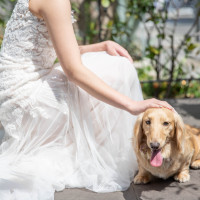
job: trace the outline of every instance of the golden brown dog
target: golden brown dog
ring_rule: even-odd
[[[153,177],[159,177],[165,179],[171,176],[174,176],[174,179],[180,182],[184,182],[189,181],[190,177],[189,172],[189,167],[196,169],[200,168],[200,130],[196,129],[184,124],[180,116],[175,112],[169,110],[165,108],[152,108],[147,110],[143,113],[139,115],[134,128],[133,141],[133,145],[137,158],[139,170],[138,174],[135,176],[134,181],[135,184],[143,184],[147,183],[151,181]]]

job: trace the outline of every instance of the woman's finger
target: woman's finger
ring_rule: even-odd
[[[115,49],[114,51],[113,49],[112,54],[114,56],[120,56]]]
[[[169,108],[172,109],[173,109],[173,107],[165,101],[164,100],[163,105],[164,105]]]
[[[116,48],[116,50],[120,56],[123,56],[129,59],[132,64],[133,62],[133,60],[129,54],[124,48],[120,46],[117,50]]]
[[[161,108],[162,106],[158,104],[154,103],[150,104],[150,107],[153,108]]]
[[[171,105],[164,101],[160,101],[159,103],[158,101],[158,105],[162,106],[171,110],[173,110],[173,107]]]
[[[107,54],[114,56],[119,56],[119,55],[114,49],[106,52],[109,53]]]

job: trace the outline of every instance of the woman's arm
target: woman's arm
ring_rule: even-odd
[[[60,62],[63,69],[68,79],[76,84],[93,96],[100,100],[105,102],[118,108],[123,109],[135,115],[139,114],[149,107],[157,107],[164,106],[172,109],[170,105],[165,102],[153,99],[140,102],[135,101],[113,89],[91,71],[82,64],[79,48],[76,40],[72,25],[71,18],[71,8],[69,0],[45,0],[41,1],[37,1],[40,15],[42,16],[45,21],[50,35],[55,49]]]
[[[92,44],[86,45],[79,45],[80,54],[83,54],[89,52],[95,52],[102,51],[106,51],[106,42],[101,42],[99,43]]]

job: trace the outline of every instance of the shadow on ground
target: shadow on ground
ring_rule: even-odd
[[[170,178],[166,180],[160,179],[156,179],[155,181],[145,185],[137,185],[131,184],[131,186],[135,192],[137,200],[141,199],[144,200],[200,200],[200,171],[198,170],[190,170],[191,178],[192,179],[188,182],[184,183],[179,183],[173,180],[173,178]],[[131,198],[127,196],[125,191],[124,194],[124,199],[129,200],[131,200]]]

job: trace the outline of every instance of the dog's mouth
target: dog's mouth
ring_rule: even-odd
[[[161,149],[157,149],[159,150],[153,150],[152,153],[150,163],[153,167],[160,167],[162,165],[163,159],[161,152]]]

